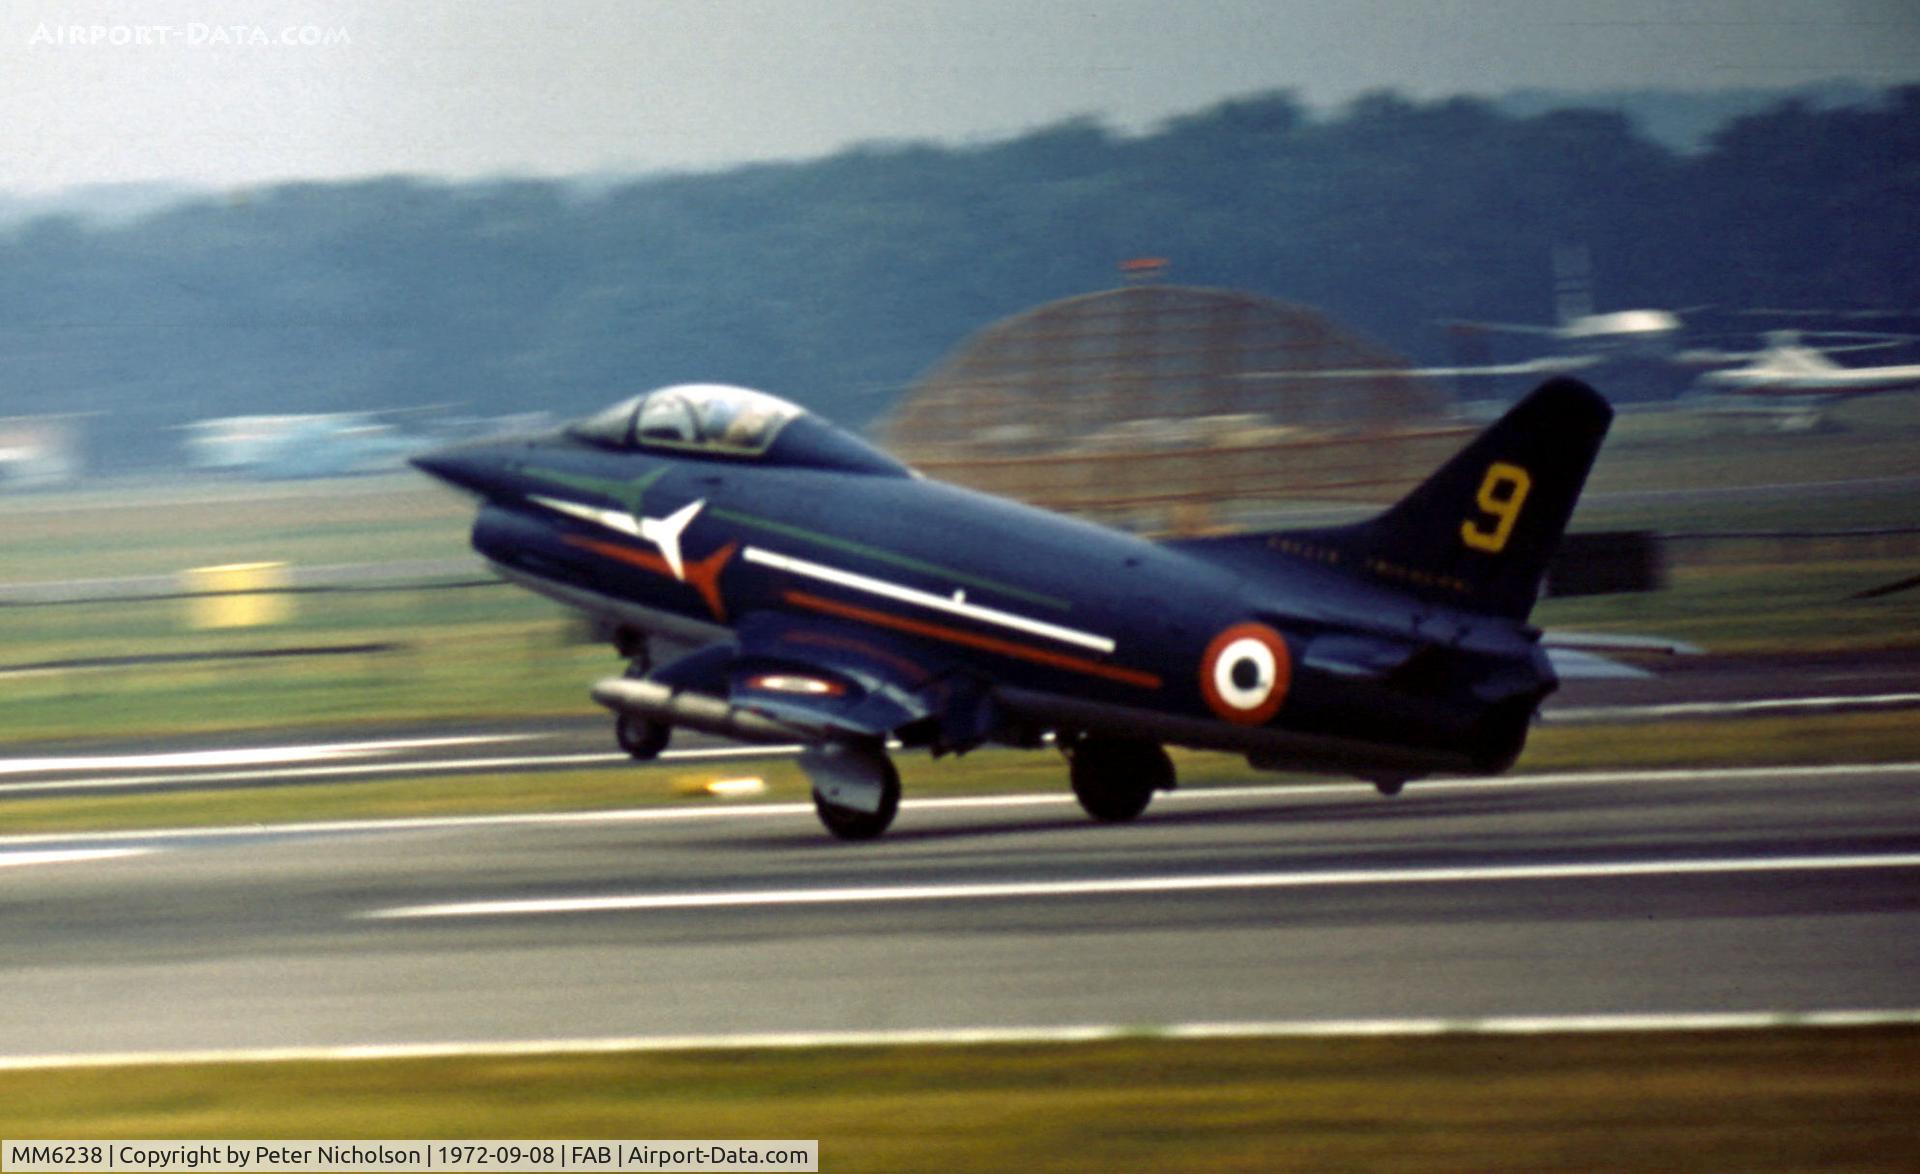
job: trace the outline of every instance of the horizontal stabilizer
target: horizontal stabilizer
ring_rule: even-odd
[[[1634,680],[1651,678],[1653,674],[1628,664],[1583,651],[1548,647],[1547,652],[1548,659],[1556,675],[1562,680]]]
[[[1672,655],[1703,655],[1705,650],[1699,646],[1686,642],[1664,637],[1649,635],[1590,633],[1550,630],[1543,634],[1540,643],[1549,650],[1570,650],[1657,653]]]

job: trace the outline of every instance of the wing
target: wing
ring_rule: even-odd
[[[895,739],[940,750],[966,749],[985,741],[990,732],[985,684],[921,649],[894,642],[867,629],[825,620],[804,620],[758,612],[741,619],[734,640],[710,645],[659,669],[644,680],[613,678],[597,685],[593,696],[609,707],[672,724],[749,740],[831,742]]]
[[[761,613],[746,617],[738,627],[738,652],[727,669],[726,695],[732,704],[794,727],[814,732],[820,739],[885,738],[936,719],[947,691],[939,686],[948,666],[924,660],[925,653],[898,645],[868,630]]]

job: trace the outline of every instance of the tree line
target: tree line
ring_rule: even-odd
[[[1420,361],[1449,360],[1441,319],[1551,320],[1553,246],[1577,242],[1592,254],[1598,307],[1920,308],[1920,86],[1837,109],[1790,101],[1729,121],[1691,153],[1660,145],[1619,112],[1565,108],[1521,117],[1474,98],[1423,102],[1384,92],[1320,114],[1283,92],[1231,100],[1134,136],[1082,118],[985,145],[871,143],[816,160],[644,178],[602,189],[543,179],[460,184],[410,177],[279,185],[177,206],[125,225],[42,217],[0,235],[0,322],[8,413],[91,411],[91,462],[107,470],[174,463],[169,427],[208,416],[455,404],[470,415],[546,410],[565,417],[664,382],[714,379],[763,387],[860,426],[970,332],[1010,312],[1116,284],[1115,264],[1141,254],[1170,258],[1170,279],[1302,301]]]

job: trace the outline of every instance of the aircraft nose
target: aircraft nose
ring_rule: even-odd
[[[412,456],[409,463],[418,469],[450,485],[476,494],[487,495],[497,481],[502,471],[498,445],[482,443],[447,446]]]

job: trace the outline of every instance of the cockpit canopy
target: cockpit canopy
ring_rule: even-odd
[[[568,434],[602,447],[648,450],[732,458],[764,459],[771,463],[833,468],[866,473],[904,474],[908,471],[894,459],[781,398],[749,388],[720,384],[679,384],[631,397],[568,427]]]
[[[573,426],[573,433],[585,439],[626,447],[636,444],[750,456],[764,454],[783,427],[803,410],[780,398],[747,388],[718,384],[685,384],[671,386],[625,400]]]

